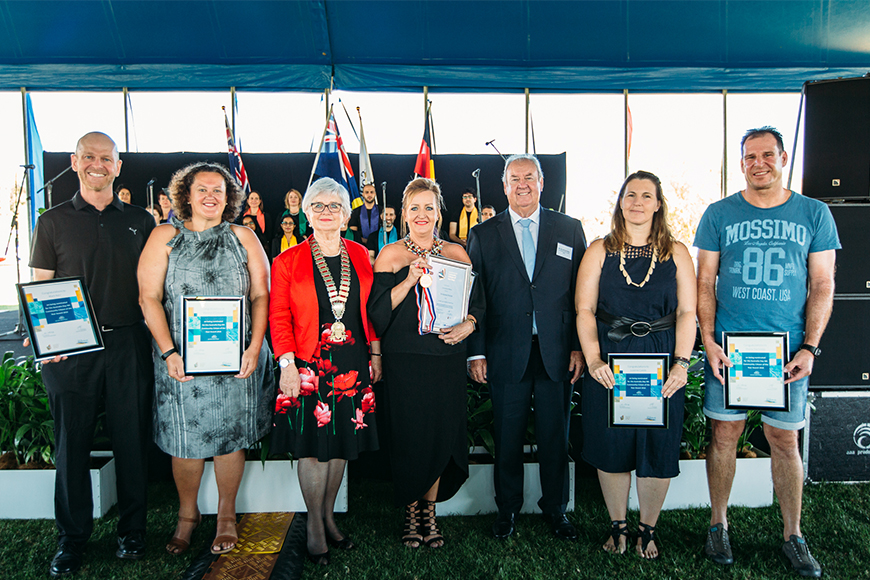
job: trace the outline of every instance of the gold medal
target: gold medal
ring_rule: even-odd
[[[420,275],[419,281],[420,287],[427,288],[431,286],[433,282],[432,276],[427,273]]]
[[[340,321],[337,321],[332,324],[331,329],[331,340],[338,342],[344,342],[346,339],[345,325]]]

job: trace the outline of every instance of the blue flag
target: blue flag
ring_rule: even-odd
[[[31,232],[35,226],[40,210],[45,208],[44,188],[44,174],[43,149],[35,120],[30,93],[25,96],[26,104],[26,119],[25,119],[28,149],[27,154],[29,164],[35,165],[35,169],[24,169],[30,172],[30,189],[31,193],[30,212],[31,221],[30,226]]]

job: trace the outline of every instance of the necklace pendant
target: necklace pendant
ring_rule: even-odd
[[[331,333],[330,337],[332,341],[337,342],[344,342],[347,338],[345,329],[345,325],[341,321],[337,320],[332,324],[331,329]]]

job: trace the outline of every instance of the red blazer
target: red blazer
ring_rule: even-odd
[[[319,310],[314,283],[315,270],[309,242],[306,240],[280,254],[273,262],[271,273],[270,313],[269,317],[273,347],[276,358],[288,352],[293,352],[297,358],[310,362],[314,356],[320,337]],[[366,307],[373,280],[373,273],[367,248],[355,242],[342,239],[360,283],[360,305],[367,343],[377,339],[367,313]]]

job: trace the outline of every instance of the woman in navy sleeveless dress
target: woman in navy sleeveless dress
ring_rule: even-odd
[[[682,389],[687,379],[688,360],[694,343],[696,297],[694,267],[686,246],[673,239],[667,226],[666,206],[659,180],[654,174],[642,171],[629,176],[621,188],[614,213],[611,234],[590,244],[580,266],[577,288],[578,331],[588,366],[582,390],[583,459],[597,468],[603,493],[612,522],[611,535],[604,547],[605,551],[621,553],[627,549],[628,529],[626,515],[631,471],[636,470],[640,511],[638,554],[645,559],[655,559],[660,555],[655,536],[655,527],[671,478],[679,474],[678,463],[683,419],[684,393]],[[669,399],[668,429],[612,428],[608,426],[608,401],[616,379],[607,363],[607,355],[613,353],[659,353],[672,355],[672,365],[662,389],[663,396]],[[635,333],[628,332],[627,321],[658,322],[653,331],[645,334],[646,327],[635,327]]]

